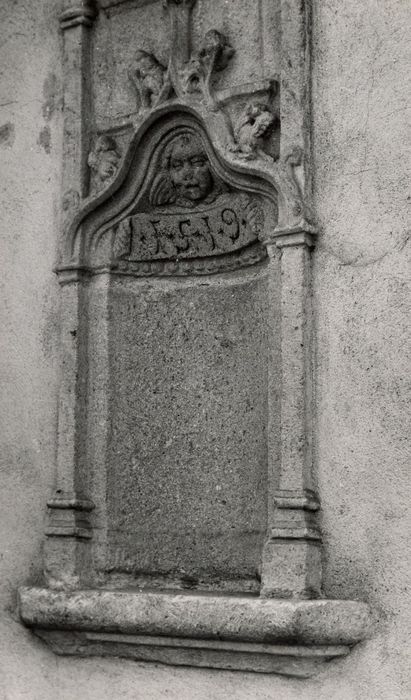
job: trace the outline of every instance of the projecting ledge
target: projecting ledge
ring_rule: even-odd
[[[283,674],[298,677],[310,677],[318,671],[322,663],[347,654],[351,646],[365,639],[370,625],[370,612],[366,603],[334,600],[293,601],[254,597],[243,597],[193,593],[144,592],[97,590],[59,591],[37,588],[22,588],[19,593],[21,619],[58,654],[81,655],[120,656],[142,661],[152,661],[170,664]]]

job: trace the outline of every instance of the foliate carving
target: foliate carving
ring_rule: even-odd
[[[221,71],[227,66],[229,61],[234,54],[234,50],[228,42],[227,38],[217,30],[213,29],[206,33],[202,43],[198,52],[193,53],[189,60],[180,68],[179,73],[183,94],[197,94],[204,97],[208,104],[213,103],[213,98],[211,92],[211,79],[214,71]]]
[[[129,77],[136,89],[139,100],[139,104],[140,110],[146,110],[152,108],[160,101],[167,89],[164,91],[165,81],[166,69],[157,59],[154,55],[143,50],[138,50],[135,55],[133,64],[129,71]]]
[[[263,151],[264,142],[270,134],[274,125],[275,117],[267,105],[259,102],[251,102],[246,107],[240,116],[236,125],[234,134],[236,143],[232,150],[238,153],[240,157],[249,160],[259,157],[266,159],[272,158]]]
[[[114,138],[107,135],[100,135],[97,139],[92,150],[89,154],[88,159],[88,164],[91,170],[92,176],[92,191],[97,192],[105,188],[113,179],[116,175],[121,157],[121,153]]]
[[[211,79],[214,72],[223,70],[227,65],[234,52],[225,36],[215,29],[208,30],[198,50],[190,52],[190,16],[195,0],[167,0],[164,5],[169,8],[171,29],[171,51],[167,70],[153,54],[140,49],[136,54],[133,65],[129,68],[129,76],[137,91],[142,112],[152,109],[175,94],[181,99],[187,100],[204,101],[208,107],[215,107],[215,100],[212,93]]]
[[[264,212],[260,201],[255,198],[251,197],[244,192],[241,196],[242,207],[244,212],[245,217],[251,230],[256,237],[260,238],[264,230]]]
[[[263,226],[263,213],[260,201],[248,195],[231,191],[211,170],[209,161],[199,136],[188,132],[174,137],[166,146],[161,157],[159,173],[153,179],[148,195],[149,210],[135,213],[122,220],[113,230],[113,260],[127,260],[134,263],[150,262],[147,273],[154,269],[151,264],[155,261],[191,261],[197,265],[199,259],[226,256],[240,251],[256,243]],[[189,262],[187,272],[191,272]],[[212,262],[207,269],[214,267]],[[262,259],[259,252],[257,258]],[[205,268],[202,262],[200,268]]]

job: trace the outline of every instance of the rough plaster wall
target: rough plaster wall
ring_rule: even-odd
[[[0,557],[0,700],[66,700],[79,697],[94,700],[221,700],[232,697],[236,700],[405,700],[411,693],[407,680],[406,644],[410,621],[407,569],[409,557],[407,508],[411,497],[406,467],[405,385],[410,371],[405,360],[407,247],[406,240],[406,100],[409,95],[407,53],[408,0],[343,0],[314,0],[314,99],[315,109],[316,203],[322,231],[314,265],[317,339],[316,459],[324,508],[325,560],[325,587],[328,595],[369,599],[376,613],[377,629],[372,640],[356,648],[347,659],[333,663],[315,679],[294,682],[280,677],[161,667],[118,660],[56,658],[19,624],[15,611],[15,590],[21,583],[34,580],[39,569],[44,505],[53,481],[56,386],[56,287],[52,272],[57,224],[61,125],[59,106],[60,64],[56,1],[0,0],[1,51],[0,126],[1,188],[1,325],[0,470]]]

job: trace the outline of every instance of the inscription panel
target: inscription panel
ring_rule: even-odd
[[[117,246],[115,250],[117,257],[126,257],[130,260],[150,260],[205,257],[219,255],[238,250],[254,242],[256,237],[249,219],[250,200],[243,196],[228,193],[219,197],[213,206],[199,207],[193,211],[170,212],[166,211],[154,211],[150,213],[140,213],[127,218],[120,223],[117,230]]]
[[[265,256],[259,249],[258,236],[263,228],[263,208],[257,197],[232,190],[213,173],[200,136],[187,132],[170,139],[161,152],[158,169],[151,182],[148,193],[140,206],[142,210],[131,213],[116,224],[113,230],[113,243],[112,258],[123,265],[126,261],[131,268],[136,263],[167,261],[196,261],[206,258],[220,258],[219,262],[209,263],[217,269],[228,268],[239,259],[239,266],[247,264],[247,255],[242,256],[242,251],[251,252],[248,260],[252,263]],[[224,260],[231,255],[231,260]]]

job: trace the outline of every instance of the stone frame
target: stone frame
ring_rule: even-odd
[[[20,607],[22,619],[58,653],[115,655],[168,663],[281,673],[303,677],[312,675],[322,661],[347,654],[349,647],[366,637],[370,612],[364,603],[321,599],[321,535],[318,520],[320,504],[313,473],[311,444],[312,334],[310,259],[316,233],[310,203],[311,176],[309,3],[281,0],[282,74],[266,86],[251,86],[249,98],[273,88],[279,92],[280,152],[277,160],[265,152],[265,139],[253,140],[237,125],[233,128],[222,105],[236,94],[214,94],[211,77],[217,66],[229,60],[232,48],[218,31],[197,55],[190,48],[190,16],[194,0],[167,0],[173,45],[168,68],[159,74],[159,90],[146,92],[125,157],[113,180],[100,183],[103,189],[97,193],[91,189],[88,166],[98,162],[90,154],[90,45],[97,9],[92,1],[66,2],[60,19],[64,37],[64,99],[63,223],[57,272],[61,286],[61,336],[62,370],[58,416],[57,491],[48,504],[49,519],[46,534],[44,570],[47,588],[21,588]],[[259,241],[266,248],[269,298],[274,313],[279,294],[281,314],[281,386],[279,398],[275,372],[268,370],[268,514],[267,537],[262,556],[261,596],[253,599],[177,592],[159,593],[112,591],[99,588],[93,580],[91,546],[93,532],[90,516],[96,506],[87,473],[82,426],[86,418],[83,399],[88,278],[96,272],[117,275],[120,267],[110,259],[96,262],[90,253],[91,222],[105,222],[106,211],[125,206],[128,192],[139,190],[135,178],[143,180],[145,144],[154,130],[183,127],[201,130],[214,166],[230,184],[266,199],[278,208],[277,224],[259,231]],[[107,139],[101,146],[116,165],[116,147]],[[268,327],[270,345],[277,348],[276,329]],[[278,471],[273,441],[279,439],[280,469]],[[131,166],[142,156],[139,172]],[[130,170],[137,173],[130,184]],[[108,410],[102,395],[102,410]],[[106,318],[99,319],[103,331]]]

